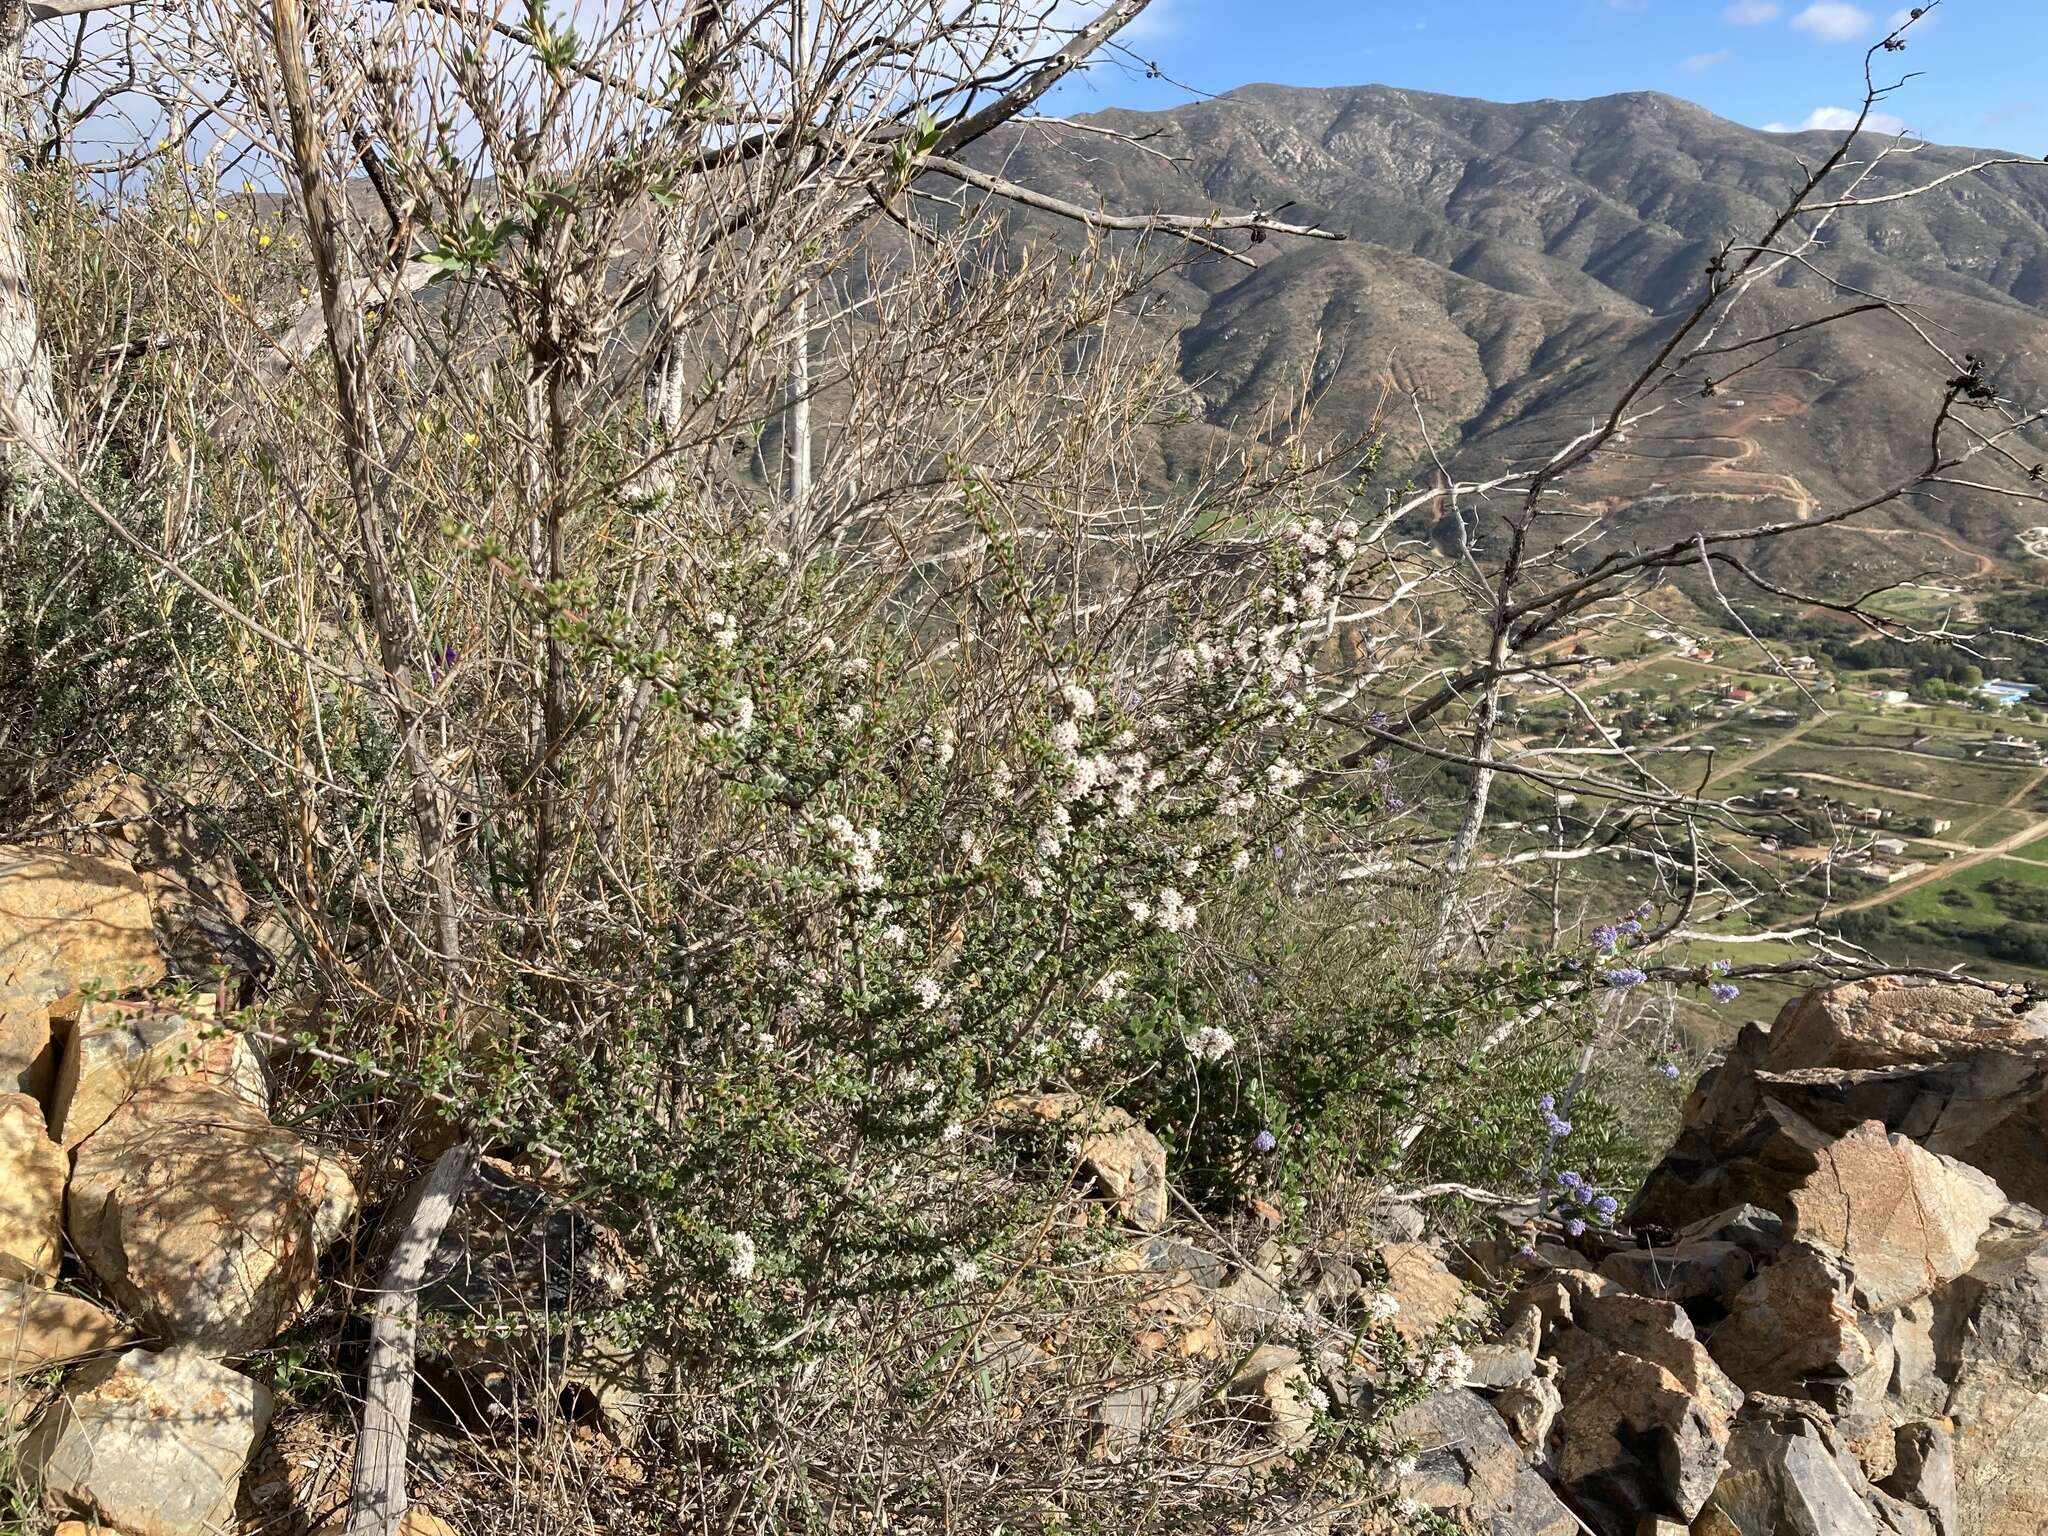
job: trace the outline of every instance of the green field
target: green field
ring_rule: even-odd
[[[2033,771],[2021,767],[2005,768],[1881,748],[1814,745],[1810,740],[1795,741],[1751,767],[1757,774],[1817,773],[1854,781],[1860,784],[1992,807],[1998,806],[2027,783]]]

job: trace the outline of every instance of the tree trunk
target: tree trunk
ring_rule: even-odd
[[[20,532],[22,517],[38,503],[52,465],[66,462],[67,449],[63,421],[57,406],[52,366],[29,281],[26,235],[18,192],[15,145],[9,144],[8,165],[0,169],[0,440],[0,518],[10,533]],[[25,0],[0,0],[0,110],[5,112],[9,137],[22,118],[24,44],[30,20]]]
[[[465,1142],[443,1152],[424,1180],[410,1216],[394,1248],[377,1293],[366,1372],[363,1415],[352,1474],[345,1536],[396,1536],[407,1507],[406,1472],[417,1346],[418,1292],[475,1161],[474,1149]]]

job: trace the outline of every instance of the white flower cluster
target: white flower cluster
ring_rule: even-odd
[[[1090,988],[1090,995],[1098,1001],[1109,1002],[1119,1001],[1128,994],[1130,976],[1123,969],[1113,969],[1096,980]]]
[[[1199,1060],[1210,1063],[1220,1062],[1234,1051],[1236,1044],[1234,1036],[1223,1027],[1211,1024],[1203,1026],[1184,1038],[1184,1044],[1191,1054]]]
[[[945,991],[942,985],[935,979],[928,975],[921,975],[913,981],[912,988],[922,1010],[929,1011],[935,1009],[944,1001]]]
[[[1462,1347],[1454,1342],[1442,1345],[1431,1354],[1424,1369],[1424,1374],[1432,1387],[1449,1387],[1463,1384],[1474,1370],[1473,1361]]]
[[[1380,1290],[1374,1292],[1365,1300],[1364,1311],[1367,1318],[1373,1324],[1383,1324],[1389,1322],[1400,1313],[1401,1307],[1398,1298],[1389,1291]]]
[[[749,1282],[755,1274],[758,1256],[755,1243],[749,1234],[743,1231],[728,1233],[726,1239],[729,1250],[727,1269],[731,1278],[743,1284]]]
[[[720,609],[710,609],[704,615],[705,628],[713,645],[720,650],[731,650],[736,646],[739,636],[737,621],[730,613]]]
[[[834,846],[852,869],[856,888],[865,892],[879,889],[884,882],[876,865],[881,847],[881,834],[878,828],[857,829],[847,817],[835,812],[825,822],[826,831]]]

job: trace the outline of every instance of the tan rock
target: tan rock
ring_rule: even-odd
[[[1729,1316],[1715,1328],[1708,1343],[1715,1360],[1743,1390],[1793,1398],[1810,1396],[1815,1385],[1839,1386],[1864,1375],[1878,1360],[1877,1346],[1861,1327],[1852,1297],[1853,1277],[1842,1257],[1807,1244],[1792,1244],[1739,1294]]]
[[[310,1297],[318,1256],[341,1232],[354,1212],[356,1195],[345,1171],[288,1132],[272,1126],[260,1111],[201,1078],[163,1079],[139,1091],[77,1149],[67,1203],[68,1229],[74,1246],[117,1301],[175,1341],[230,1355],[265,1345],[300,1314]]]
[[[1284,1447],[1296,1446],[1313,1434],[1315,1413],[1311,1400],[1313,1388],[1309,1373],[1294,1348],[1269,1343],[1254,1350],[1232,1377],[1227,1394],[1246,1409],[1248,1415],[1264,1426],[1273,1441]]]
[[[1400,1305],[1391,1322],[1396,1330],[1409,1344],[1420,1344],[1449,1322],[1477,1319],[1485,1309],[1428,1243],[1395,1241],[1380,1244],[1379,1255],[1388,1275],[1387,1290]]]
[[[88,1513],[132,1536],[212,1536],[232,1519],[239,1482],[272,1411],[271,1393],[261,1385],[187,1348],[156,1353],[139,1349],[85,1367],[67,1382],[59,1399],[26,1440],[22,1460],[51,1499]]]
[[[48,1136],[39,1102],[24,1093],[0,1093],[0,1278],[46,1279],[55,1275],[61,1256],[63,1196],[69,1161]]]
[[[1938,1061],[1986,1049],[2034,1054],[2048,1053],[2048,1015],[2016,1013],[1996,994],[1975,986],[1915,983],[1901,978],[1879,977],[1809,991],[1786,1005],[1771,1028],[1764,1066],[1772,1073],[1814,1068],[1875,1069]]]
[[[122,1103],[147,1084],[167,1077],[190,1075],[206,1078],[267,1114],[270,1103],[269,1085],[261,1057],[247,1037],[217,1024],[210,1000],[199,998],[175,1005],[94,1003],[85,1005],[63,1043],[51,1099],[51,1121],[61,1145],[70,1150],[95,1132]]]
[[[133,1331],[112,1315],[84,1298],[17,1282],[0,1284],[0,1381],[100,1354],[133,1341]]]
[[[1544,1459],[1549,1437],[1563,1406],[1560,1392],[1552,1377],[1538,1375],[1506,1387],[1494,1400],[1494,1407],[1528,1461],[1536,1464]]]
[[[87,989],[114,995],[152,985],[166,974],[154,937],[151,912],[142,880],[124,863],[54,850],[0,850],[0,1086],[46,1093],[52,1068],[51,1019],[69,1019]]]
[[[1551,1343],[1563,1401],[1557,1475],[1582,1506],[1604,1509],[1618,1525],[1649,1509],[1691,1519],[1704,1506],[1719,1480],[1723,1455],[1743,1396],[1696,1341],[1689,1319],[1676,1305],[1633,1296],[1598,1297],[1577,1309],[1579,1324],[1561,1329]]]
[[[1169,1190],[1164,1147],[1155,1135],[1119,1107],[1096,1105],[1075,1092],[1011,1096],[992,1107],[999,1119],[1034,1120],[1068,1129],[1081,1175],[1091,1180],[1119,1217],[1143,1231],[1159,1231],[1166,1223]]]
[[[1741,1247],[1728,1241],[1705,1240],[1682,1243],[1674,1246],[1632,1249],[1610,1255],[1600,1264],[1599,1273],[1636,1294],[1677,1302],[1703,1300],[1726,1304],[1749,1279],[1752,1267],[1751,1255]]]
[[[1994,1216],[2008,1203],[1991,1177],[1955,1159],[1939,1156],[1874,1121],[1861,1124],[1819,1151],[1817,1170],[1791,1191],[1790,1237],[1841,1253],[1851,1269],[1855,1301],[1867,1312],[1884,1312],[1923,1295],[1967,1269]]]

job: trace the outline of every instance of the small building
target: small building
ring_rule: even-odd
[[[1883,808],[1875,806],[1855,807],[1851,813],[1851,819],[1858,825],[1881,825],[1888,814]]]
[[[2000,679],[1990,679],[1980,684],[1975,691],[1979,695],[2002,709],[2030,701],[2040,690],[2039,685]]]
[[[1930,821],[1929,825],[1931,834],[1938,834],[1951,830],[1954,824],[1953,819],[1940,818]]]
[[[1757,799],[1781,802],[1792,802],[1800,799],[1801,791],[1797,786],[1775,786],[1759,791]]]
[[[1903,855],[1907,852],[1908,844],[1906,840],[1894,836],[1875,839],[1872,846],[1875,851],[1882,854],[1893,856]]]
[[[1889,706],[1903,705],[1909,701],[1909,694],[1906,690],[1894,689],[1882,689],[1874,691],[1872,696],[1880,703]]]

